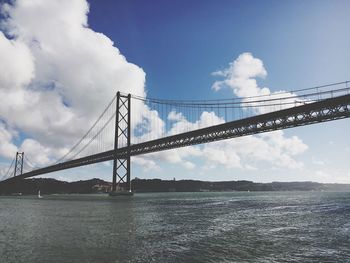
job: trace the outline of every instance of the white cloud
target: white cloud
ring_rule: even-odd
[[[214,164],[245,169],[254,169],[259,162],[271,163],[271,167],[298,168],[299,169],[303,167],[302,163],[295,160],[294,157],[303,153],[308,147],[296,135],[289,138],[285,137],[283,131],[273,131],[275,132],[264,133],[259,135],[242,137],[210,144],[204,146],[205,155],[212,168]],[[261,60],[253,57],[251,53],[243,53],[234,61],[230,63],[228,68],[213,73],[214,76],[224,77],[225,80],[215,81],[212,87],[213,90],[217,91],[225,87],[230,88],[237,97],[249,97],[270,95],[274,95],[274,98],[279,98],[293,96],[291,93],[277,92],[273,93],[266,87],[259,87],[255,78],[260,77],[264,78],[268,75]],[[260,114],[276,109],[264,108],[257,108],[255,113]],[[249,99],[243,99],[243,103],[249,101]]]
[[[275,131],[269,133],[252,136],[246,136],[208,144],[204,146],[204,150],[205,154],[203,156],[207,160],[208,166],[214,168],[218,165],[228,168],[238,168],[246,170],[255,170],[258,166],[263,167],[268,163],[270,168],[284,168],[299,169],[303,167],[302,163],[295,160],[293,157],[304,152],[308,147],[299,139],[295,137],[289,138],[284,138],[282,131]]]
[[[174,111],[171,111],[168,115],[168,120],[173,121],[181,121],[185,119],[185,118],[181,112],[177,112],[173,110]]]
[[[235,149],[231,148],[231,143],[230,145],[229,141],[224,143],[223,142],[219,142],[210,144],[204,146],[203,153],[203,157],[205,158],[206,162],[206,168],[215,168],[217,165],[226,167],[227,168],[242,168],[241,159],[239,155],[235,152]]]
[[[323,170],[311,171],[310,170],[311,176],[315,178],[314,180],[319,182],[328,183],[333,183],[335,182],[343,184],[350,184],[350,172],[348,171],[337,169],[336,169],[332,171]]]
[[[193,162],[187,161],[186,160],[183,164],[183,165],[187,170],[191,170],[195,168],[196,166]]]
[[[269,89],[265,88],[259,88],[255,79],[257,77],[266,77],[267,73],[265,69],[261,60],[253,57],[250,53],[242,53],[234,62],[229,63],[229,67],[223,70],[219,71],[213,73],[214,76],[221,76],[225,78],[224,80],[220,81],[215,81],[212,87],[213,90],[217,91],[225,87],[231,88],[237,96],[242,97],[256,96],[263,95],[269,95],[270,93]]]
[[[295,94],[281,90],[272,93],[268,87],[259,87],[256,78],[264,78],[267,76],[267,72],[261,60],[253,57],[252,53],[243,53],[233,62],[229,63],[229,67],[223,70],[212,73],[215,76],[224,77],[225,80],[215,81],[211,88],[215,91],[219,91],[223,88],[230,88],[236,96],[242,98],[242,104],[243,108],[247,109],[248,104],[256,114],[262,114],[295,106],[296,105],[300,105],[307,102],[303,99],[297,98]],[[274,99],[269,102],[256,102],[265,99]]]
[[[108,37],[103,34],[94,31],[88,27],[87,18],[89,7],[85,0],[53,0],[49,1],[43,0],[30,1],[18,0],[12,5],[2,4],[2,12],[6,14],[6,19],[2,21],[2,27],[6,34],[11,36],[11,41],[0,31],[0,118],[13,130],[22,131],[30,137],[30,141],[26,140],[21,147],[31,154],[33,159],[41,164],[57,158],[57,154],[65,151],[78,139],[84,134],[101,111],[112,98],[117,90],[128,93],[144,96],[145,73],[141,68],[127,61]],[[0,155],[7,157],[14,155],[13,148],[3,147],[0,151]],[[143,105],[138,105],[140,112]],[[134,113],[138,110],[133,107]]]
[[[11,176],[9,173],[9,165],[11,164],[0,163],[0,181],[4,180]]]
[[[173,111],[169,113],[168,119],[175,121],[172,125],[170,130],[168,131],[168,135],[172,135],[190,131],[192,130],[199,129],[214,125],[220,124],[226,122],[222,118],[216,115],[215,112],[211,112],[203,111],[200,115],[198,120],[194,122],[189,122],[186,118],[182,113],[178,113],[174,111]]]
[[[50,156],[55,155],[50,152],[51,149],[47,147],[42,146],[38,141],[31,139],[25,139],[22,143],[20,150],[24,152],[26,156],[29,156],[28,159],[35,164],[37,164],[39,167],[44,165],[50,163],[49,155]]]
[[[161,137],[165,134],[165,123],[160,117],[158,112],[157,111],[150,108],[146,105],[145,105],[141,108],[141,112],[138,114],[136,111],[136,115],[140,116],[137,120],[136,124],[132,124],[134,128],[136,125],[136,131],[139,131],[140,135],[138,135],[134,134],[132,140],[133,138],[133,143],[138,143],[151,140],[157,139]],[[134,108],[132,109],[134,115]]]
[[[312,163],[318,166],[324,166],[325,164],[325,162],[316,158],[317,157],[312,156]]]
[[[195,164],[193,162],[189,161],[188,162],[188,158],[195,157],[200,157],[202,154],[199,148],[199,147],[194,146],[190,146],[190,147],[181,148],[174,150],[168,150],[163,152],[155,153],[151,154],[153,155],[152,157],[159,161],[163,161],[174,164],[178,164],[183,167],[187,169],[191,169],[195,168]]]
[[[161,170],[159,165],[156,162],[156,161],[150,158],[144,157],[136,156],[132,158],[132,163],[134,163],[140,166],[146,171],[159,171]]]
[[[24,85],[28,84],[34,75],[34,64],[33,57],[29,49],[22,41],[16,40],[10,40],[6,38],[4,34],[0,30],[0,57],[1,55],[0,72],[1,72],[0,77],[1,88],[8,91],[22,87]]]
[[[0,120],[0,153],[1,155],[10,159],[14,158],[14,154],[15,154],[17,150],[17,146],[12,143],[13,135],[16,132],[10,132],[2,122]]]

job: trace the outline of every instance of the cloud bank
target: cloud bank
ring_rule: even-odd
[[[298,136],[286,137],[283,131],[276,131],[253,136],[247,136],[206,144],[202,146],[188,147],[174,151],[175,154],[171,155],[171,150],[168,154],[171,162],[181,164],[186,163],[186,159],[190,157],[195,157],[201,159],[205,164],[201,169],[212,169],[218,167],[225,167],[228,169],[236,168],[244,170],[253,170],[264,167],[271,169],[282,168],[295,169],[299,169],[303,168],[304,164],[295,158],[306,151],[308,147]],[[272,93],[268,87],[259,87],[257,78],[264,78],[268,75],[261,60],[255,57],[250,53],[242,53],[226,68],[211,74],[225,79],[216,81],[212,86],[213,91],[218,91],[224,88],[228,88],[232,90],[234,96],[243,97],[249,97],[271,95],[275,95],[274,98],[294,95],[280,91]],[[205,127],[211,125],[223,123],[225,121],[216,116],[214,112],[203,112],[199,121],[190,123],[181,113],[171,112],[167,118],[175,121],[169,134],[176,134],[171,131],[185,131],[197,128]],[[257,114],[265,113],[269,111],[264,108],[257,108]],[[154,155],[161,161],[159,154]],[[192,162],[191,169],[196,166]]]
[[[9,158],[18,148],[29,154],[34,162],[44,164],[59,157],[79,138],[84,134],[100,112],[115,94],[117,90],[138,95],[145,96],[145,72],[135,64],[129,63],[114,44],[108,37],[89,28],[87,16],[90,8],[85,0],[38,0],[34,1],[18,0],[12,5],[4,3],[1,7],[1,11],[5,18],[2,22],[0,36],[0,120],[0,155]],[[13,131],[22,133],[26,139],[17,147],[12,143]]]
[[[89,4],[84,0],[38,0],[34,1],[18,0],[11,4],[1,4],[1,12],[5,18],[1,21],[0,47],[0,156],[11,160],[18,149],[25,152],[36,165],[45,165],[60,157],[83,135],[117,91],[145,96],[145,72],[138,66],[127,61],[112,41],[105,35],[91,29],[88,24]],[[150,154],[133,158],[133,162],[147,170],[160,170],[159,164],[163,162],[179,165],[186,169],[192,170],[198,166],[197,162],[205,162],[201,169],[210,169],[220,166],[230,169],[234,168],[252,170],[263,164],[273,167],[301,168],[303,164],[295,159],[308,148],[298,137],[287,138],[281,130],[261,135],[244,137],[198,146]],[[272,93],[267,87],[259,87],[257,78],[265,78],[267,73],[262,61],[248,53],[243,53],[224,69],[212,74],[223,79],[214,82],[212,89],[218,91],[224,88],[230,88],[234,95],[241,97],[267,95]],[[146,132],[136,139],[141,141],[146,138],[154,139],[163,134],[169,135],[225,122],[213,112],[203,112],[198,120],[192,122],[179,112],[173,111],[167,117],[173,123],[169,130],[165,130],[164,120],[160,118],[158,112],[153,110],[142,104],[136,104],[133,113],[137,118],[132,120],[134,125],[139,124]]]

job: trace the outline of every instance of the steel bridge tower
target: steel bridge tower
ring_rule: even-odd
[[[114,152],[113,175],[112,192],[116,192],[118,190],[131,191],[130,168],[131,170],[130,155],[130,151],[129,149],[125,159],[117,157],[117,149],[127,146],[128,150],[131,144],[131,94],[123,95],[119,92],[117,92],[116,103],[116,112],[115,131]],[[123,184],[123,189],[119,184]]]
[[[22,175],[23,171],[23,164],[24,156],[24,152],[18,152],[16,153],[15,164],[14,173],[14,177],[18,175]]]

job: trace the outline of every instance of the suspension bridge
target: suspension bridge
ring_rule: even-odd
[[[130,181],[131,169],[130,157],[144,154],[182,147],[206,143],[248,135],[336,120],[350,117],[350,82],[346,81],[332,84],[286,92],[284,91],[249,97],[214,100],[167,100],[142,97],[118,92],[85,134],[62,157],[51,164],[44,167],[37,167],[22,151],[17,153],[6,173],[2,177],[2,182],[18,180],[49,173],[102,162],[113,161],[113,176],[112,191],[115,192],[121,184],[127,192],[131,189]]]

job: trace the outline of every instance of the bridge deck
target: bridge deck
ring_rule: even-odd
[[[113,160],[116,154],[119,158],[123,158],[128,155],[132,156],[154,152],[215,141],[277,130],[323,122],[350,117],[350,95],[345,95],[339,97],[327,99],[320,101],[278,111],[268,113],[248,118],[196,130],[141,143],[118,149],[116,152],[112,150],[61,163],[39,169],[5,180],[21,179],[72,168],[106,161]]]

